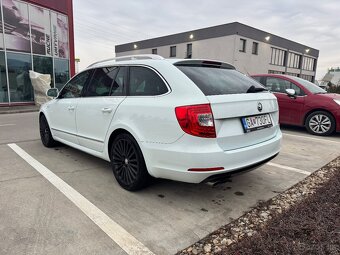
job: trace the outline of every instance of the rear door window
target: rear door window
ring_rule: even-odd
[[[197,66],[188,66],[185,65],[181,66],[176,66],[197,85],[204,94],[208,96],[211,95],[239,94],[247,93],[252,86],[256,89],[263,89],[264,87],[251,78],[233,69],[219,68],[215,67]]]
[[[129,96],[152,96],[165,94],[168,90],[166,85],[159,75],[152,70],[148,68],[144,67],[130,67],[129,91]]]
[[[120,66],[119,71],[116,77],[111,90],[111,96],[121,96],[125,94],[124,90],[126,82],[127,67],[121,67]]]

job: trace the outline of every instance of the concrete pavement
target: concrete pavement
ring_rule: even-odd
[[[200,239],[212,231],[238,217],[261,200],[267,200],[303,179],[307,175],[284,168],[286,166],[312,172],[340,155],[340,136],[336,135],[325,139],[307,134],[298,129],[285,127],[282,152],[271,162],[283,166],[283,168],[266,165],[254,171],[234,177],[231,181],[214,187],[206,184],[189,184],[162,180],[158,180],[145,190],[133,193],[122,190],[114,179],[109,163],[66,146],[50,149],[44,148],[39,139],[37,112],[0,116],[0,254],[127,254],[122,249],[69,200],[34,169],[8,147],[7,143],[15,143],[30,155],[62,179],[152,251],[156,254],[172,254]]]

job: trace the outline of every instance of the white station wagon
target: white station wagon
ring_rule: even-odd
[[[192,183],[212,181],[228,177],[233,173],[254,169],[275,157],[279,152],[282,135],[278,123],[278,106],[276,98],[256,81],[239,72],[230,64],[211,60],[179,59],[165,59],[156,55],[138,55],[102,61],[94,64],[72,78],[60,92],[55,88],[48,90],[47,94],[55,98],[43,105],[40,111],[40,131],[42,143],[47,147],[51,147],[60,142],[111,162],[114,175],[120,185],[127,190],[136,190],[146,186],[151,176]]]

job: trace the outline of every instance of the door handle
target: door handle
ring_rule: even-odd
[[[104,113],[111,113],[112,112],[112,108],[103,108],[100,110]]]
[[[70,111],[72,111],[76,108],[73,106],[69,106],[68,109]]]

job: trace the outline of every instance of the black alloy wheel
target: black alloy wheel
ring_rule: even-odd
[[[150,177],[147,170],[143,156],[138,144],[132,136],[126,133],[118,135],[114,140],[112,144],[111,151],[111,162],[113,170],[115,177],[118,182],[123,188],[127,190],[132,191],[140,189],[144,187],[148,184]]]
[[[40,134],[41,140],[44,146],[49,148],[53,147],[57,145],[57,143],[53,138],[46,118],[44,115],[41,115],[39,119],[39,124]]]

